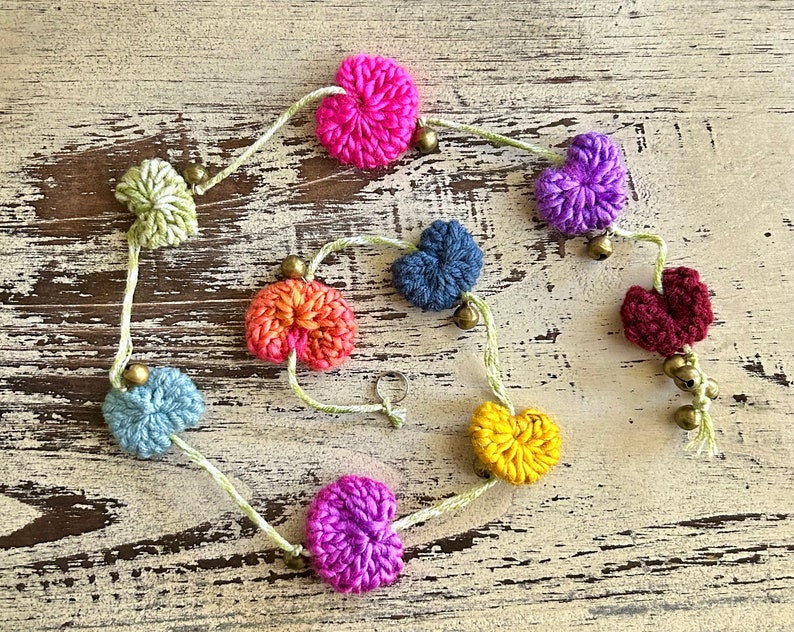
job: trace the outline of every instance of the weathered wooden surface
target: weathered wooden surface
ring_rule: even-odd
[[[788,2],[661,1],[404,3],[181,1],[149,3],[1,1],[0,288],[0,516],[0,627],[5,630],[52,629],[436,629],[559,628],[695,630],[789,629],[794,621],[794,544],[792,522],[792,132],[792,9]],[[650,284],[651,247],[623,243],[605,264],[585,259],[582,240],[559,242],[533,216],[531,183],[541,161],[445,133],[443,153],[425,157],[409,154],[387,171],[363,174],[330,161],[314,140],[311,114],[302,115],[252,163],[200,201],[201,235],[179,248],[144,254],[133,321],[139,358],[189,371],[210,403],[201,429],[186,434],[293,540],[300,540],[304,510],[320,486],[351,470],[383,480],[396,491],[404,514],[474,483],[465,429],[471,410],[487,396],[481,362],[482,331],[461,334],[443,315],[418,313],[390,291],[386,272],[393,253],[363,250],[333,258],[323,272],[355,304],[362,326],[356,354],[339,372],[302,376],[308,390],[358,402],[382,369],[399,369],[411,376],[410,423],[396,433],[380,418],[328,418],[300,406],[286,387],[284,370],[252,360],[242,342],[242,317],[248,300],[288,251],[309,252],[334,237],[368,231],[414,239],[434,217],[459,218],[486,250],[486,267],[479,286],[500,320],[503,359],[514,400],[552,412],[566,434],[564,464],[532,488],[498,488],[468,510],[407,532],[406,570],[397,585],[360,597],[340,597],[307,573],[292,573],[214,485],[176,452],[154,463],[127,458],[112,444],[99,413],[117,334],[129,216],[112,199],[111,186],[127,167],[155,154],[178,163],[197,156],[217,168],[291,101],[331,80],[341,58],[360,49],[394,56],[410,68],[422,92],[424,113],[474,122],[554,146],[589,128],[606,130],[623,144],[633,192],[622,225],[656,229],[668,239],[673,262],[698,267],[712,290],[717,321],[699,351],[725,393],[714,407],[723,457],[711,459],[684,454],[682,433],[666,420],[683,398],[661,374],[658,360],[623,339],[616,309],[631,283]]]

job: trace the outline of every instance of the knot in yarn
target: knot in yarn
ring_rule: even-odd
[[[392,265],[393,287],[408,301],[423,309],[437,311],[452,307],[460,298],[461,294],[470,290],[476,282],[482,269],[483,254],[468,231],[456,220],[448,221],[436,220],[422,232],[418,251],[400,257]]]
[[[251,302],[245,318],[247,346],[251,353],[260,359],[277,363],[283,362],[292,350],[296,351],[297,358],[314,370],[327,370],[341,365],[353,350],[356,327],[355,315],[339,291],[318,281],[305,282],[299,279],[288,279],[270,285],[259,291]]]
[[[147,458],[164,454],[171,445],[170,435],[196,426],[204,410],[202,395],[190,378],[174,367],[157,367],[150,370],[148,381],[144,384],[124,390],[114,388],[107,395],[102,408],[105,420],[110,430],[122,449],[136,456]]]
[[[195,202],[186,182],[180,174],[167,162],[158,158],[144,160],[140,165],[129,169],[116,186],[115,197],[120,202],[126,204],[128,208],[137,218],[128,231],[128,240],[132,243],[152,249],[167,245],[177,246],[198,231]]]
[[[470,425],[469,432],[475,454],[494,475],[515,485],[533,483],[559,462],[561,442],[558,428],[550,418],[540,411],[527,408],[517,415],[512,415],[508,409],[493,402],[486,402],[475,410]]]
[[[389,398],[384,398],[382,401],[383,411],[392,424],[393,428],[398,429],[403,427],[407,419],[407,411],[402,407],[394,405]]]
[[[332,156],[344,164],[351,164],[361,169],[370,169],[387,165],[405,151],[410,143],[417,124],[418,102],[418,92],[408,72],[391,59],[361,54],[345,59],[336,75],[336,81],[347,93],[325,97],[316,113],[318,138]]]
[[[619,149],[608,136],[592,132],[574,137],[568,150],[565,164],[560,168],[545,169],[536,182],[535,190],[538,213],[543,220],[563,234],[575,235],[609,227],[620,214],[625,204],[625,193],[624,188],[625,170],[622,164]]]
[[[391,522],[396,510],[396,498],[384,484],[368,478],[348,474],[322,489],[309,507],[306,524],[306,546],[311,555],[315,572],[337,591],[360,593],[393,583],[403,568],[403,545]]]
[[[620,312],[626,338],[647,351],[656,352],[667,358],[687,346],[704,339],[714,318],[707,286],[701,282],[698,271],[685,267],[665,269],[662,274],[663,295],[654,289],[648,290],[640,286],[632,286],[627,292]]]

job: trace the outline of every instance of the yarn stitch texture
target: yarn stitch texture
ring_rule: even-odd
[[[355,315],[339,291],[318,281],[305,282],[299,279],[289,279],[266,286],[256,294],[246,314],[246,336],[248,348],[257,358],[276,363],[283,362],[294,348],[299,360],[314,370],[328,370],[341,365],[353,350],[356,327]]]
[[[479,406],[473,414],[469,430],[472,444],[475,454],[490,471],[500,478],[516,485],[533,483],[558,463],[560,456],[561,440],[558,428],[551,419],[542,412],[532,409],[526,409],[517,415],[512,415],[508,409],[498,404],[488,401]]]
[[[468,231],[456,220],[447,221],[435,220],[421,235],[418,251],[400,257],[392,264],[392,283],[397,292],[413,304],[423,309],[437,311],[448,309],[460,300],[461,294],[472,289],[480,274],[483,262],[483,254]]]
[[[170,448],[172,442],[169,435],[197,426],[199,420],[205,409],[201,393],[187,375],[173,367],[154,367],[150,372],[148,380],[145,384],[124,390],[115,388],[108,392],[102,408],[104,418],[112,434],[123,449],[131,454],[144,458],[162,455]]]
[[[408,72],[391,59],[361,54],[345,59],[336,75],[336,81],[347,93],[329,96],[322,101],[316,112],[318,138],[332,156],[344,164],[351,164],[361,169],[371,169],[389,164],[408,148],[416,128],[419,98],[417,90]]]
[[[195,201],[182,176],[167,162],[158,158],[143,160],[140,166],[131,167],[121,179],[115,188],[115,198],[126,206],[137,218],[128,231],[128,241],[153,250],[164,245],[176,246],[198,232]]]
[[[315,572],[337,591],[360,593],[394,582],[403,568],[403,545],[391,522],[396,511],[396,499],[388,487],[378,481],[354,475],[346,475],[322,489],[311,504],[306,521],[306,547],[311,554]]]
[[[707,286],[701,282],[697,270],[685,267],[665,269],[662,276],[664,293],[660,294],[654,289],[648,290],[640,286],[633,286],[627,291],[621,310],[625,337],[647,351],[656,352],[666,357],[674,354],[687,346],[704,339],[714,318]]]
[[[554,228],[564,234],[575,235],[609,227],[620,214],[625,204],[625,170],[621,162],[620,151],[608,136],[592,132],[574,137],[568,150],[565,164],[560,168],[545,169],[536,181],[535,189],[538,215]]]

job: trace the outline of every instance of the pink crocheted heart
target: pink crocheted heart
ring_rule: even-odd
[[[316,113],[318,139],[341,164],[351,164],[361,169],[371,169],[389,164],[408,148],[416,127],[418,111],[418,92],[408,72],[392,59],[361,54],[345,59],[336,75],[337,84],[345,89],[346,93],[325,97]]]
[[[662,280],[664,294],[638,286],[631,287],[626,294],[621,310],[625,336],[628,340],[649,351],[657,352],[666,357],[675,354],[686,345],[690,345],[705,338],[709,327],[714,319],[707,286],[699,280],[699,275],[696,270],[684,267],[664,270]]]

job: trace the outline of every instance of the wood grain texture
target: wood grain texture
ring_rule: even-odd
[[[0,300],[0,627],[4,630],[99,629],[167,630],[328,629],[474,630],[534,628],[625,630],[788,630],[794,625],[792,232],[794,228],[792,31],[794,12],[789,2],[649,0],[415,3],[208,0],[141,2],[0,1]],[[470,509],[406,532],[406,570],[397,585],[360,597],[340,597],[306,572],[292,572],[213,484],[178,453],[148,463],[122,455],[108,436],[99,411],[117,338],[129,215],[112,199],[112,186],[128,167],[156,154],[177,164],[196,157],[218,168],[291,102],[310,89],[329,84],[341,58],[362,49],[396,57],[410,69],[421,89],[424,113],[475,123],[558,148],[574,133],[602,129],[622,143],[632,192],[623,226],[656,229],[669,241],[672,262],[697,267],[712,291],[717,321],[698,351],[724,391],[714,408],[722,457],[698,459],[681,451],[685,438],[667,419],[684,398],[661,374],[659,359],[625,342],[616,310],[631,283],[651,284],[651,247],[620,242],[607,263],[583,257],[584,241],[555,238],[535,217],[531,183],[544,164],[518,152],[443,134],[443,153],[422,157],[410,153],[391,168],[371,174],[339,167],[317,146],[310,113],[300,116],[250,164],[199,201],[200,236],[176,249],[144,253],[134,315],[137,358],[187,370],[210,404],[201,426],[186,437],[231,476],[259,510],[295,542],[301,539],[305,508],[321,485],[351,471],[379,478],[396,491],[402,515],[474,483],[465,429],[472,409],[488,396],[481,360],[482,331],[461,333],[443,315],[420,313],[393,294],[386,275],[392,252],[362,250],[333,257],[322,272],[354,304],[361,324],[357,350],[345,367],[328,375],[301,374],[307,390],[359,402],[383,369],[398,369],[410,376],[409,424],[396,433],[380,418],[328,418],[301,407],[288,390],[283,369],[250,358],[242,341],[244,307],[288,251],[307,253],[338,236],[371,231],[413,240],[433,218],[458,218],[472,230],[487,258],[479,288],[495,309],[511,395],[519,406],[537,405],[555,416],[566,438],[563,464],[534,487],[515,489],[499,486]]]

